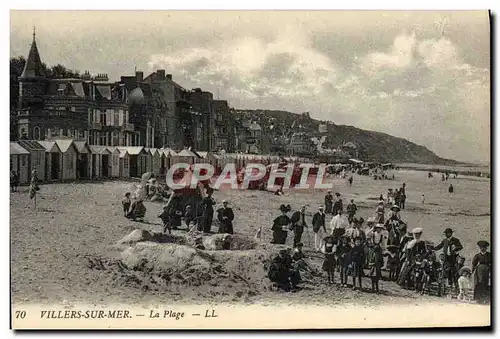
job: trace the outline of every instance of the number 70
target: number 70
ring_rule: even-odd
[[[26,315],[26,313],[23,309],[23,311],[15,311],[15,318],[17,319],[21,318],[19,319],[24,319]]]

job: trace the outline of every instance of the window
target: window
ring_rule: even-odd
[[[129,159],[126,157],[124,157],[124,168],[128,168],[129,166]]]
[[[100,115],[100,123],[104,126],[106,126],[106,114],[105,112],[101,112]]]
[[[26,166],[26,159],[27,157],[23,155],[21,157],[20,155],[21,161],[21,166]]]
[[[40,129],[37,125],[35,128],[34,126],[33,132],[33,136],[34,140],[40,140]]]
[[[119,114],[116,110],[113,115],[114,115],[114,126],[119,126]]]
[[[114,155],[113,156],[113,166],[118,166],[118,156]]]

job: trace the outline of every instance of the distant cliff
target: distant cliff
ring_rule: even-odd
[[[321,135],[328,135],[324,147],[337,148],[345,142],[352,142],[358,147],[358,156],[364,160],[401,163],[413,163],[451,165],[459,163],[454,160],[441,158],[425,147],[411,142],[405,139],[379,132],[364,130],[351,126],[337,125],[332,122],[322,121],[311,118],[308,113],[298,114],[285,111],[263,110],[252,110],[232,109],[237,119],[257,121],[263,128],[265,134],[272,140],[289,137],[292,133],[304,132],[315,138]],[[319,133],[319,127],[323,123],[327,128],[327,133]]]

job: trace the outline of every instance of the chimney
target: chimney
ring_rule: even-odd
[[[167,79],[172,80],[172,74],[168,74],[166,75]]]
[[[157,70],[156,72],[157,76],[157,80],[160,81],[164,81],[165,79],[165,70],[161,69],[162,70]]]
[[[141,71],[136,71],[136,81],[138,82],[142,82],[143,80],[143,72]]]

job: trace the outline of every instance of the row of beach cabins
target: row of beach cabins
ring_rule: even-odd
[[[116,178],[140,178],[145,172],[151,172],[161,178],[171,166],[177,163],[209,163],[215,167],[219,173],[228,162],[235,163],[237,168],[243,167],[248,163],[259,163],[268,164],[279,161],[281,157],[233,153],[220,154],[208,152],[197,152],[186,149],[176,151],[170,148],[147,148],[139,146],[129,147],[117,147],[90,145],[86,142],[70,139],[56,139],[44,141],[22,140],[10,143],[10,170],[18,173],[20,184],[28,184],[31,179],[31,170],[36,167],[39,179],[47,182],[58,181],[85,180]],[[302,160],[293,156],[285,160],[294,162]]]

